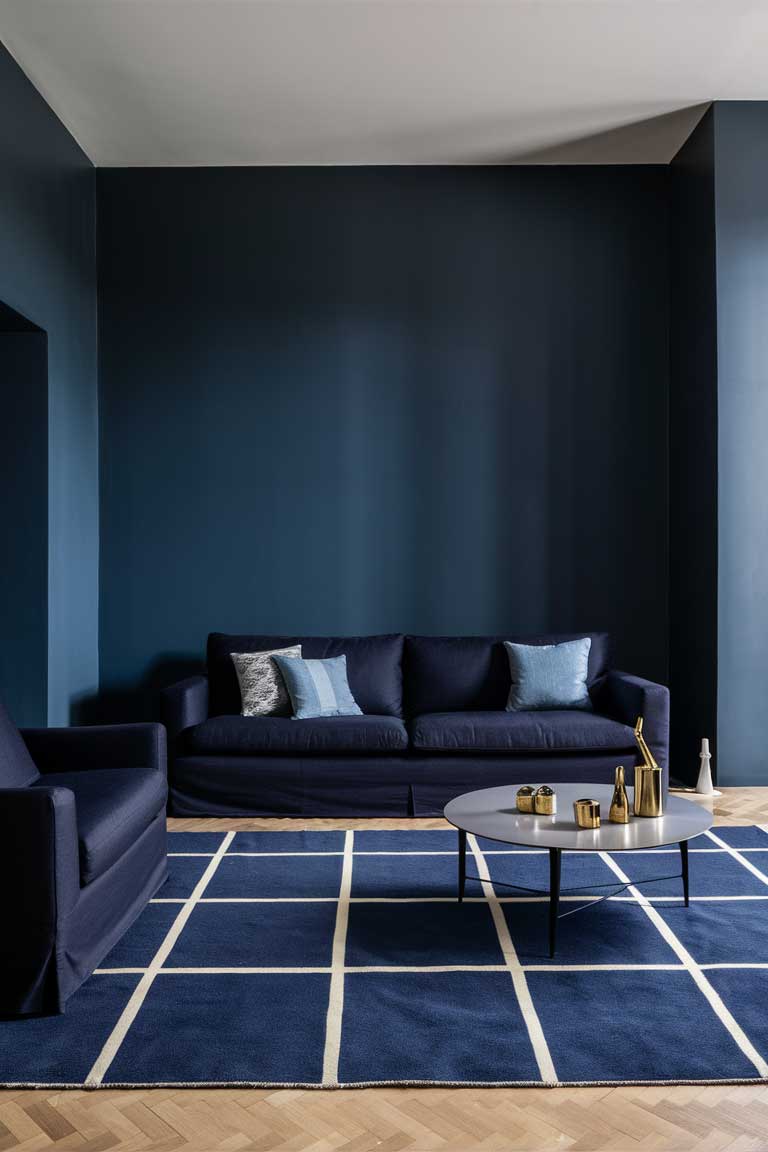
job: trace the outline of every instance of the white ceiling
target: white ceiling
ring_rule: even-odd
[[[768,2],[764,0],[271,0],[0,0],[0,38],[96,165],[390,164],[556,162],[667,162],[674,154],[710,99],[768,99]]]

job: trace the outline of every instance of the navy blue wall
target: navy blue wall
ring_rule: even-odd
[[[101,688],[116,697],[167,677],[174,660],[200,659],[209,629],[350,633],[396,630],[459,633],[606,627],[616,634],[619,661],[640,673],[667,679],[668,171],[664,168],[516,168],[99,170],[101,476]],[[148,710],[148,695],[127,709]]]
[[[98,474],[95,216],[95,176],[88,159],[0,44],[0,300],[45,331],[48,337],[48,468],[45,459],[45,438],[40,440],[41,470],[48,476],[48,524],[39,522],[34,499],[36,532],[46,533],[38,546],[46,555],[48,589],[47,650],[47,718],[53,723],[67,723],[76,712],[80,699],[92,693],[98,685]],[[40,658],[36,644],[26,650],[22,644],[14,654],[28,676]],[[0,420],[0,453],[10,452],[5,437],[12,434],[13,420]],[[5,532],[2,547],[14,549],[18,542]]]
[[[671,761],[675,778],[692,784],[697,780],[699,740],[706,735],[717,749],[717,611],[718,483],[717,310],[715,268],[715,191],[714,110],[710,108],[671,164],[672,201],[670,451],[670,683],[672,698]]]
[[[765,509],[768,490],[768,167],[768,104],[728,102],[715,104],[718,387],[719,425],[719,590],[718,641],[719,782],[729,785],[766,784],[765,721],[768,710],[768,516]]]

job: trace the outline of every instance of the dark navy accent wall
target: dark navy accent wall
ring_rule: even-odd
[[[47,554],[48,617],[45,623],[48,650],[47,717],[53,723],[67,723],[77,712],[78,701],[95,690],[98,683],[98,473],[95,220],[95,175],[89,161],[4,48],[0,44],[0,300],[48,334],[48,387],[47,392],[48,460],[43,437],[39,444],[41,473],[48,477],[48,525],[34,519],[37,546]],[[13,651],[23,677],[31,676],[40,657],[36,642],[27,649],[21,644]],[[10,453],[6,438],[12,434],[13,419],[0,419],[0,453]],[[18,541],[5,530],[2,549],[18,547]],[[4,389],[3,406],[12,403]]]
[[[720,783],[742,785],[766,784],[765,719],[768,708],[768,423],[768,139],[768,103],[723,102],[715,105],[719,449],[719,542],[718,687]]]
[[[169,673],[163,663],[200,658],[208,630],[330,634],[391,630],[458,633],[609,628],[615,635],[621,665],[667,680],[668,172],[666,168],[510,168],[99,170],[101,481],[101,672],[106,694],[145,692],[127,711],[148,711],[150,687]]]
[[[671,164],[672,214],[671,250],[670,527],[670,683],[673,714],[671,729],[671,760],[673,776],[682,781],[695,784],[698,768],[697,754],[702,736],[708,736],[717,749],[717,544],[718,540],[717,435],[717,311],[715,269],[715,194],[714,111],[710,108]]]

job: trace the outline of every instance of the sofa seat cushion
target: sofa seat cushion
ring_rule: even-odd
[[[74,793],[80,856],[80,885],[85,886],[102,874],[120,858],[165,807],[167,794],[167,784],[165,774],[154,769],[96,769],[79,772],[45,773],[33,786],[68,788]]]
[[[600,750],[635,752],[635,742],[632,728],[594,713],[571,710],[553,710],[525,712],[483,711],[427,714],[416,717],[410,724],[413,749],[434,752],[592,752]]]
[[[212,718],[189,730],[185,738],[184,751],[189,754],[241,754],[266,753],[311,754],[354,753],[387,754],[404,750],[408,744],[407,732],[402,721],[394,717],[369,715],[315,718],[299,720],[275,717],[249,717],[225,715]]]

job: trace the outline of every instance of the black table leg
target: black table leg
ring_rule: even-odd
[[[561,866],[561,848],[549,848],[550,876],[549,934],[549,941],[550,957],[555,957],[557,924],[559,909]]]
[[[466,853],[467,835],[466,831],[460,829],[458,832],[458,901],[462,902],[464,897],[466,877]]]
[[[681,869],[683,886],[684,900],[685,907],[689,907],[689,876],[688,853],[688,841],[683,841],[679,844],[681,856]]]

